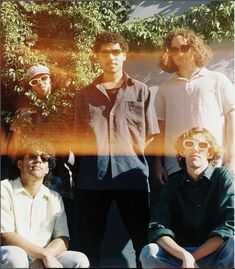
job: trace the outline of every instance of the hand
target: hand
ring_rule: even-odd
[[[168,177],[167,174],[167,173],[163,166],[159,164],[159,165],[154,164],[153,171],[153,176],[154,184],[158,186],[162,186],[165,185],[166,182]]]
[[[181,268],[199,268],[199,267],[196,262],[192,254],[187,251],[184,252],[183,260],[182,258],[183,262]]]
[[[46,268],[45,267],[45,266],[42,260],[38,259],[34,260],[30,265],[29,268],[36,269]]]
[[[44,259],[43,257],[43,263],[44,263],[46,268],[63,268],[62,264],[57,260],[57,258],[52,255],[46,255]]]

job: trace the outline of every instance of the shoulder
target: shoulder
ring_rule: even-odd
[[[129,77],[128,81],[128,85],[131,85],[132,83],[132,85],[137,87],[149,89],[147,85],[148,84],[146,84],[142,81],[132,78]]]
[[[174,74],[172,75],[171,73],[171,76],[162,83],[159,87],[159,88],[158,92],[162,92],[170,88],[168,87],[173,84],[174,86],[177,82],[176,75]]]
[[[207,77],[211,77],[220,82],[224,82],[225,80],[225,82],[229,81],[231,82],[230,80],[224,73],[217,71],[210,70],[206,68],[204,68],[203,71],[205,76]]]
[[[9,197],[13,197],[14,195],[14,191],[13,182],[14,184],[13,180],[5,179],[1,181],[1,198],[3,199]]]
[[[6,179],[5,179],[1,181],[1,191],[5,189],[13,189],[12,182],[12,180]]]
[[[47,188],[51,199],[52,199],[59,202],[63,200],[62,199],[61,195],[57,192],[46,187]]]
[[[221,183],[228,184],[233,183],[234,177],[232,174],[226,167],[222,166],[223,167],[217,167],[215,168],[213,173],[212,175],[212,179],[220,182]]]

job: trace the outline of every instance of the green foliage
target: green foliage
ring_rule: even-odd
[[[92,81],[99,72],[99,66],[92,62],[92,44],[97,33],[110,29],[120,31],[126,38],[132,51],[143,49],[148,50],[159,49],[162,45],[166,35],[172,28],[186,26],[192,28],[208,41],[213,40],[233,40],[234,36],[234,1],[219,1],[204,5],[193,7],[181,16],[172,15],[167,17],[160,14],[141,20],[128,21],[131,9],[129,1],[105,1],[101,0],[89,1],[42,1],[1,1],[1,17],[2,29],[1,33],[2,47],[1,75],[2,103],[2,119],[8,123],[12,123],[13,112],[18,108],[11,105],[17,96],[26,98],[43,117],[60,121],[60,113],[71,114],[73,110],[74,96],[79,89]],[[46,64],[50,69],[55,77],[53,84],[54,91],[48,99],[43,100],[39,99],[35,92],[25,87],[25,71],[34,63]],[[22,122],[30,124],[30,112]]]
[[[216,1],[206,5],[202,5],[189,8],[191,9],[182,15],[177,16],[174,14],[166,17],[161,14],[158,14],[143,20],[137,20],[128,24],[125,34],[130,44],[131,50],[140,50],[138,49],[147,50],[156,49],[162,46],[166,34],[171,30],[178,27],[187,27],[192,29],[208,42],[212,40],[220,41],[225,40],[234,40],[234,1]]]

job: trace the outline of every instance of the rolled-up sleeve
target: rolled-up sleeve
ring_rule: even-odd
[[[166,184],[161,192],[160,198],[158,203],[155,206],[152,212],[152,214],[149,226],[149,231],[148,238],[149,242],[154,242],[159,238],[163,236],[169,236],[173,238],[176,236],[171,228],[172,226],[172,205],[174,204],[171,198],[172,197],[172,190],[168,183]]]
[[[226,240],[234,235],[234,188],[233,179],[229,172],[229,171],[224,170],[222,175],[221,176],[220,182],[221,186],[220,185],[219,200],[218,198],[219,203],[218,205],[219,211],[217,215],[218,217],[218,224],[216,228],[214,228],[210,234],[210,237],[217,236],[219,236],[225,240]]]

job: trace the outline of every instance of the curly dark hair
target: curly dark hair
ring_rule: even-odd
[[[188,29],[184,28],[178,28],[173,30],[167,35],[167,36],[164,43],[162,55],[160,56],[159,65],[162,70],[169,73],[173,73],[178,71],[178,68],[174,63],[171,57],[171,55],[169,51],[171,47],[171,42],[174,37],[180,35],[184,37],[187,41],[188,45],[190,45],[194,53],[195,60],[196,64],[198,67],[202,67],[208,64],[212,58],[212,52],[210,48],[206,45],[200,37],[195,34],[193,30]]]
[[[53,182],[54,178],[52,172],[55,167],[56,163],[55,153],[54,149],[51,144],[42,139],[31,138],[24,142],[25,143],[19,147],[14,157],[14,159],[15,165],[18,160],[23,160],[26,155],[32,153],[38,152],[39,151],[49,156],[48,161],[49,172],[48,173],[44,178],[43,183],[45,186],[50,187]]]
[[[94,42],[93,51],[94,53],[98,53],[99,52],[102,45],[106,43],[119,43],[121,48],[124,52],[127,52],[128,50],[128,45],[124,38],[119,32],[113,31],[106,31],[97,35],[96,38]]]
[[[179,165],[182,169],[186,171],[187,170],[186,165],[186,161],[184,156],[184,152],[183,141],[187,139],[193,139],[194,136],[198,134],[202,134],[203,135],[210,146],[209,151],[211,153],[213,153],[213,157],[209,159],[208,160],[208,161],[211,165],[216,166],[221,159],[223,154],[223,152],[222,147],[218,145],[215,138],[207,129],[198,127],[195,127],[188,130],[182,134],[178,137],[175,144],[175,148],[177,153],[177,158]]]

